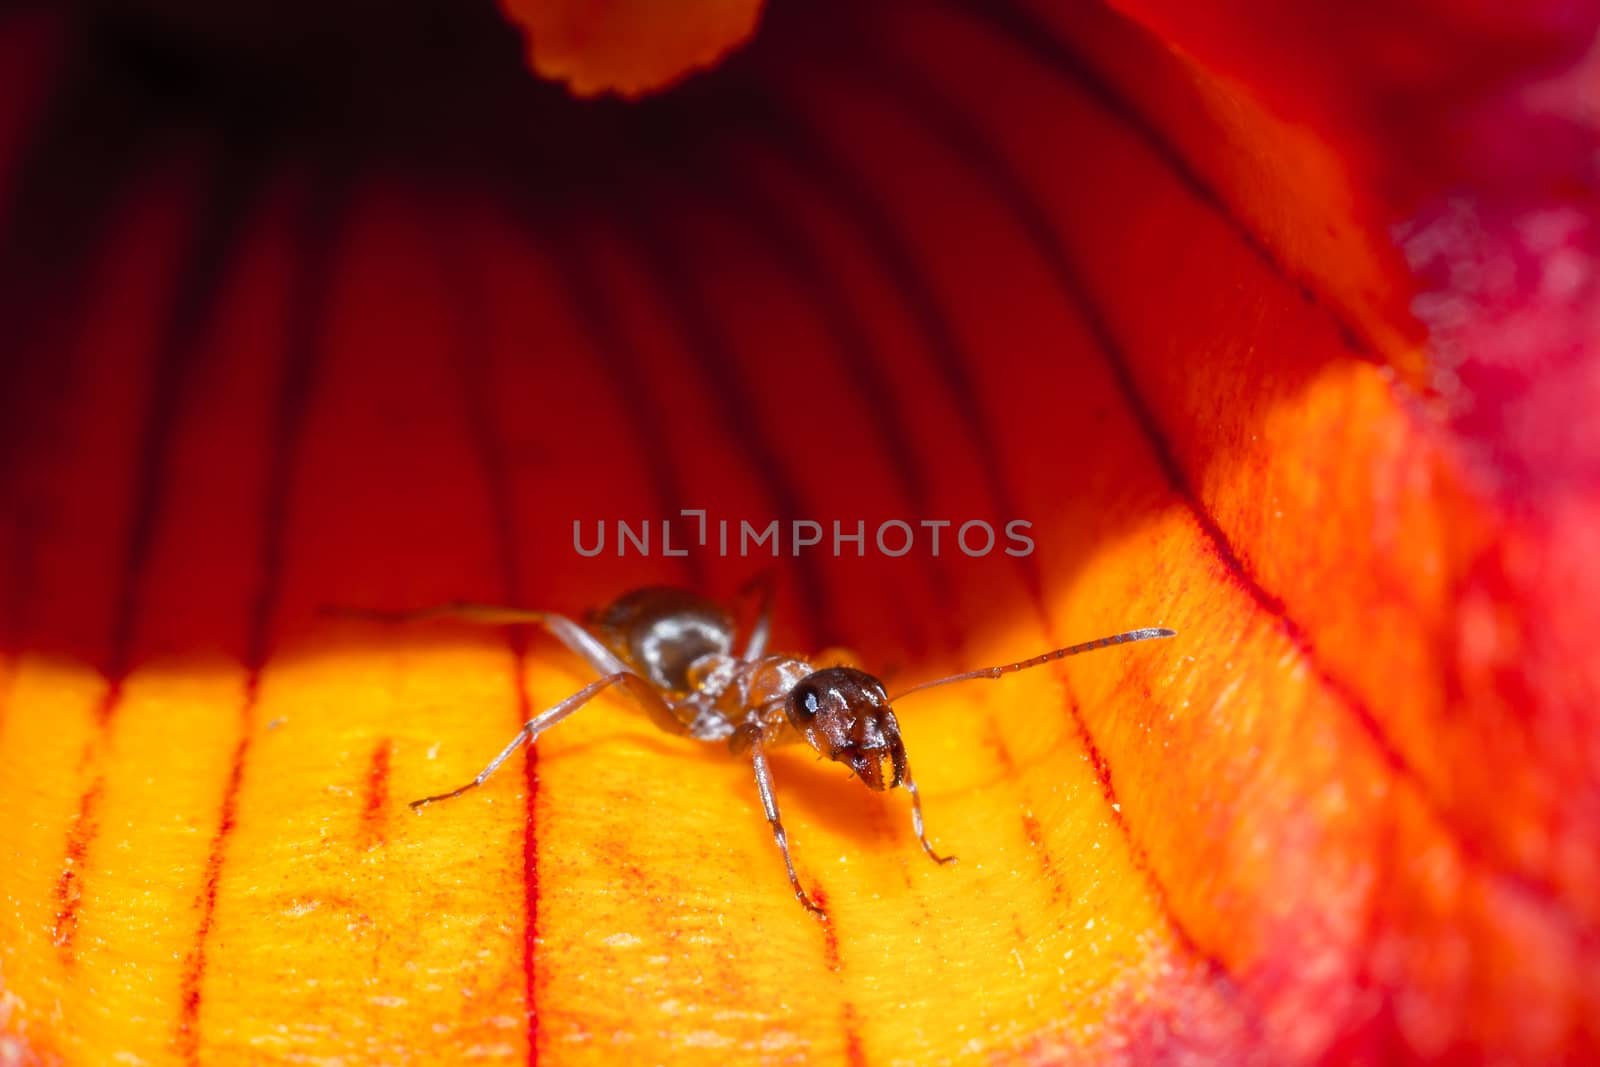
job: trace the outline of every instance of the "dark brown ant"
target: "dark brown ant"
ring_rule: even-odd
[[[601,677],[528,721],[517,735],[473,780],[455,789],[411,802],[412,809],[458,796],[480,785],[524,743],[530,743],[608,688],[623,689],[660,729],[708,742],[726,741],[733,755],[749,754],[758,792],[797,899],[817,918],[827,917],[803,889],[794,867],[775,796],[767,748],[801,739],[826,758],[845,764],[870,788],[879,792],[903,785],[911,797],[913,830],[928,857],[941,865],[956,858],[937,854],[926,836],[920,797],[907,757],[892,704],[910,693],[963,680],[994,678],[1111,645],[1176,635],[1165,627],[1134,630],[1050,651],[1018,662],[961,673],[912,686],[891,700],[878,678],[847,665],[818,669],[805,659],[767,653],[771,612],[770,582],[760,578],[761,610],[740,654],[734,655],[736,628],[731,615],[715,603],[680,589],[651,587],[630,592],[588,618],[588,627],[555,613],[461,602],[402,612],[337,609],[337,613],[390,622],[446,618],[488,625],[539,624],[588,663]]]

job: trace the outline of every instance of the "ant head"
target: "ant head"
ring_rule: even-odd
[[[789,721],[816,751],[831,759],[849,765],[868,787],[880,792],[900,785],[906,774],[906,755],[892,708],[882,683],[868,673],[849,667],[833,667],[811,673],[796,684],[787,696],[786,710]]]

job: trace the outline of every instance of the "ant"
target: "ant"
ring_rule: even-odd
[[[964,680],[991,679],[1111,645],[1176,636],[1172,629],[1147,627],[1057,649],[1017,662],[960,673],[915,685],[891,698],[877,677],[850,666],[817,667],[803,658],[767,653],[771,616],[771,580],[765,574],[745,588],[760,588],[761,609],[739,655],[734,653],[736,627],[730,613],[708,599],[675,588],[645,587],[625,594],[603,609],[589,614],[587,626],[555,613],[457,601],[412,611],[393,612],[335,608],[337,614],[395,623],[444,618],[486,625],[540,625],[602,676],[526,722],[515,738],[471,781],[450,791],[411,801],[413,810],[459,796],[484,783],[510,756],[609,688],[619,687],[663,730],[707,742],[726,741],[732,754],[750,758],[760,799],[797,900],[814,916],[826,920],[826,912],[807,895],[796,872],[776,800],[767,749],[774,745],[802,740],[828,759],[848,765],[868,788],[879,792],[903,785],[911,797],[913,830],[925,854],[938,865],[956,858],[937,854],[926,836],[920,795],[910,768],[892,705],[912,693]]]

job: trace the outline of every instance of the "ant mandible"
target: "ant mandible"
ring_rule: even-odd
[[[867,787],[879,792],[903,785],[910,795],[913,829],[925,854],[939,865],[956,859],[936,853],[926,835],[920,797],[908,760],[892,705],[911,693],[960,681],[999,677],[1070,656],[1123,643],[1176,636],[1172,629],[1147,627],[1053,650],[1021,661],[956,674],[912,686],[891,699],[877,677],[850,666],[817,667],[803,658],[766,652],[771,622],[771,581],[766,575],[754,583],[761,591],[760,611],[741,652],[735,655],[736,626],[730,613],[712,601],[680,589],[649,586],[627,593],[602,610],[589,614],[587,627],[556,613],[457,601],[404,613],[338,608],[338,613],[391,623],[443,618],[488,625],[539,625],[584,660],[602,677],[527,721],[514,739],[471,781],[455,789],[411,802],[413,810],[460,795],[480,785],[525,743],[529,744],[608,688],[620,688],[663,730],[707,742],[726,741],[733,755],[749,754],[761,802],[797,900],[815,917],[827,916],[805,891],[797,875],[778,808],[767,748],[801,739],[826,758],[848,765]]]

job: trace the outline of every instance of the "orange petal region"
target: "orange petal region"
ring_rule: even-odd
[[[709,67],[752,35],[761,12],[762,0],[681,0],[668,4],[639,0],[596,2],[589,0],[502,0],[507,15],[527,33],[530,64],[540,75],[564,82],[579,97],[611,91],[627,97],[661,89],[691,72]]]
[[[1585,1063],[1600,1057],[1600,662],[1585,651],[1600,602],[1600,443],[1571,413],[1594,394],[1592,156],[1565,90],[1600,19],[1553,4],[1508,23],[1435,5],[890,3],[772,5],[746,48],[760,5],[508,5],[509,12],[392,7],[351,52],[306,12],[34,10],[0,14],[0,856],[0,1064],[1021,1062],[1102,1064]],[[829,917],[818,923],[794,900],[745,756],[658,730],[623,698],[603,695],[464,796],[414,812],[406,802],[468,781],[530,719],[594,677],[541,630],[352,618],[329,605],[402,610],[461,599],[583,614],[640,585],[685,585],[752,615],[740,586],[768,567],[777,574],[775,648],[846,647],[895,694],[920,681],[1146,625],[1178,635],[910,696],[896,709],[942,868],[920,855],[904,790],[876,794],[803,747],[775,749],[771,766],[800,881]],[[1525,136],[1533,149],[1513,166],[1491,150]],[[1031,550],[1008,555],[1011,521],[1024,519]],[[782,550],[740,538],[776,522]]]

